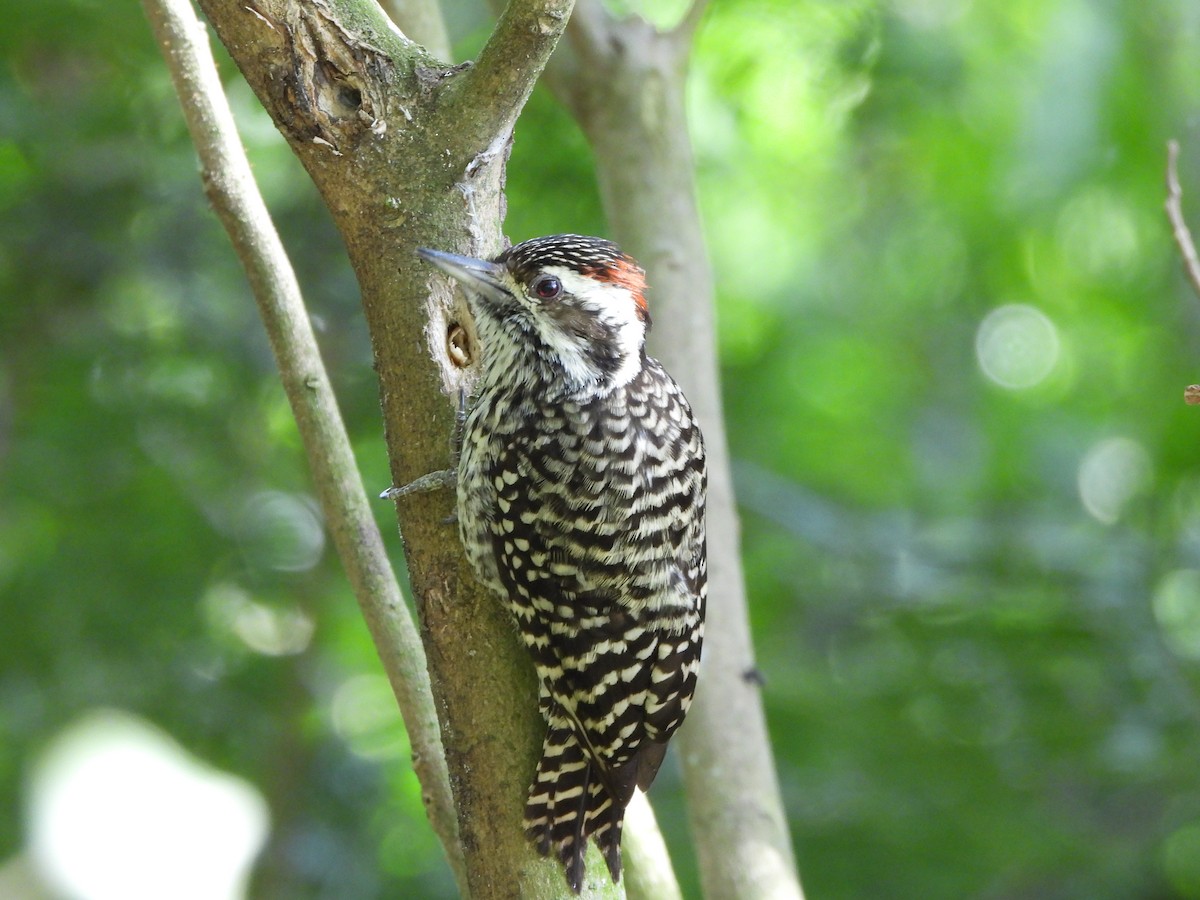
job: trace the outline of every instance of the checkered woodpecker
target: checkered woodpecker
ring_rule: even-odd
[[[549,726],[525,811],[525,828],[542,854],[557,854],[573,891],[581,889],[587,838],[595,840],[615,881],[620,878],[622,821],[635,786],[648,789],[692,699],[699,665],[706,594],[705,519],[706,464],[702,436],[680,387],[644,349],[649,322],[643,269],[613,243],[595,238],[560,234],[523,242],[488,262],[424,249],[421,256],[460,282],[474,317],[483,354],[479,382],[466,421],[457,478],[459,526],[466,553],[482,581],[500,595],[513,615],[540,679],[540,709]]]

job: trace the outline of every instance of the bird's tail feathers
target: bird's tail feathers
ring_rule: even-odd
[[[543,746],[543,752],[530,792],[525,815],[525,831],[543,855],[555,854],[563,864],[568,883],[575,894],[581,891],[584,871],[584,858],[588,837],[593,838],[604,857],[614,882],[619,881],[621,868],[620,844],[625,805],[616,805],[595,764],[582,749],[566,719],[551,722]]]

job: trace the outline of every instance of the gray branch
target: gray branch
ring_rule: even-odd
[[[691,38],[703,8],[697,1],[674,30],[663,34],[638,17],[614,22],[597,0],[581,0],[568,35],[571,57],[556,57],[550,69],[551,84],[575,114],[595,151],[601,197],[615,238],[647,268],[656,325],[650,348],[682,385],[704,429],[709,455],[708,538],[709,556],[709,603],[702,668],[696,698],[679,736],[692,826],[706,897],[749,899],[802,897],[764,715],[751,642],[739,547],[739,534],[717,370],[712,278],[695,197],[694,168],[684,110],[684,91]]]
[[[1163,205],[1172,229],[1172,234],[1181,257],[1184,271],[1195,293],[1200,297],[1200,258],[1182,210],[1182,190],[1178,175],[1178,166],[1179,144],[1176,140],[1170,140],[1167,145],[1168,154],[1166,172],[1167,195]]]
[[[627,808],[622,847],[625,865],[626,891],[630,900],[682,900],[682,893],[677,881],[665,842],[657,824],[653,810],[645,795],[640,790],[635,792]]]

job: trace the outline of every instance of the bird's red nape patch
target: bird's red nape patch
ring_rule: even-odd
[[[631,295],[635,303],[639,319],[648,325],[650,320],[649,310],[645,295],[646,287],[645,271],[632,258],[623,255],[614,259],[606,260],[603,264],[584,269],[582,273],[602,281],[625,288]]]

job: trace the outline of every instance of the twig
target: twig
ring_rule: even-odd
[[[1164,205],[1165,211],[1172,228],[1173,237],[1182,257],[1183,268],[1194,291],[1200,297],[1200,262],[1192,236],[1182,212],[1182,190],[1179,181],[1177,167],[1179,151],[1179,142],[1173,139],[1167,143],[1167,156],[1166,179],[1167,195]],[[1187,405],[1200,405],[1200,385],[1190,385],[1185,389],[1184,398]]]
[[[376,526],[293,271],[255,183],[217,74],[206,32],[188,0],[142,0],[168,65],[201,163],[206,191],[247,273],[276,358],[277,365],[303,441],[321,507],[403,715],[413,752],[413,765],[421,783],[430,820],[443,845],[461,892],[466,896],[466,878],[455,813],[422,644],[395,577]]]
[[[1167,145],[1167,162],[1166,175],[1167,195],[1164,205],[1167,217],[1171,224],[1173,237],[1181,255],[1185,272],[1195,292],[1200,296],[1200,260],[1190,231],[1186,223],[1182,210],[1182,191],[1178,177],[1177,166],[1179,151],[1179,142],[1171,139]]]

